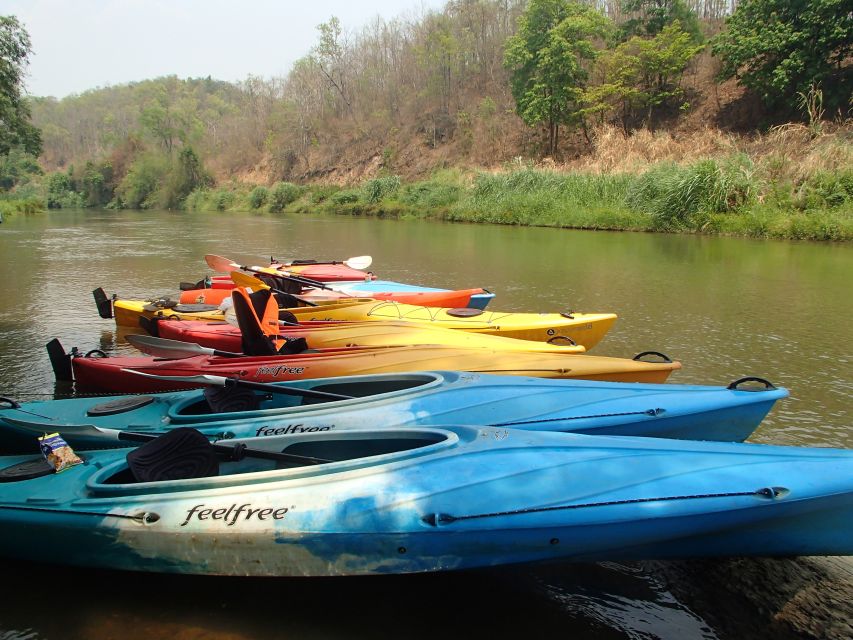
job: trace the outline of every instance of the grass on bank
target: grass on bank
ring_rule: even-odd
[[[797,184],[771,176],[765,167],[756,165],[747,155],[737,153],[721,159],[702,159],[686,165],[665,162],[654,164],[643,172],[602,174],[587,172],[566,173],[532,168],[518,168],[498,173],[467,174],[445,169],[430,179],[404,184],[398,176],[378,177],[353,187],[306,186],[278,183],[269,189],[245,185],[194,191],[187,200],[188,210],[245,210],[331,213],[385,217],[419,217],[466,222],[590,229],[713,233],[765,237],[824,240],[853,240],[853,169],[817,170]]]

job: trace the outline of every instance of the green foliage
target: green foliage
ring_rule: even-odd
[[[461,185],[437,180],[432,180],[414,183],[405,187],[401,200],[404,203],[418,208],[435,209],[446,207],[455,203],[462,197],[463,191]]]
[[[63,208],[80,208],[85,206],[85,201],[83,196],[75,191],[75,187],[72,175],[73,168],[66,173],[57,172],[48,175],[46,203],[47,207],[56,209]]]
[[[707,220],[708,214],[737,211],[755,200],[758,185],[753,177],[751,161],[743,156],[737,156],[722,164],[710,158],[684,167],[671,164],[659,165],[642,174],[626,195],[625,203],[629,208],[650,215],[656,229],[673,230],[695,228]]]
[[[12,148],[20,147],[26,152],[37,157],[41,151],[41,135],[39,130],[30,123],[30,105],[24,95],[24,72],[32,50],[29,35],[15,16],[0,16],[0,156],[6,156]]]
[[[116,190],[116,195],[121,206],[133,209],[157,208],[161,204],[157,193],[160,185],[164,183],[172,168],[172,164],[167,156],[157,153],[150,152],[142,155],[132,164],[127,174],[121,181]]]
[[[227,189],[219,189],[211,193],[211,202],[214,209],[218,211],[225,211],[232,207],[236,200],[236,195],[234,192]]]
[[[25,185],[30,182],[33,177],[44,174],[41,168],[38,164],[35,157],[28,153],[19,146],[10,150],[8,154],[4,156],[0,156],[0,191],[8,191],[20,185]]]
[[[692,45],[690,34],[681,29],[680,23],[676,21],[666,26],[650,40],[636,36],[603,55],[598,61],[602,76],[602,83],[590,88],[585,94],[585,100],[591,112],[602,112],[611,109],[618,109],[624,125],[637,109],[645,109],[646,117],[650,121],[654,108],[681,103],[685,93],[679,82],[690,60],[703,49],[704,45]]]
[[[272,188],[269,199],[269,211],[275,213],[283,211],[287,205],[297,200],[301,196],[303,189],[293,183],[287,182],[277,182]]]
[[[0,197],[0,214],[6,216],[19,213],[30,214],[39,212],[45,210],[45,202],[39,197],[31,196],[33,197],[8,199],[4,197]]]
[[[401,183],[400,177],[395,175],[370,180],[365,183],[362,188],[366,202],[371,203],[376,203],[382,200],[386,197],[395,193],[399,190]]]
[[[847,169],[841,172],[821,171],[817,172],[800,186],[795,195],[794,205],[800,209],[833,208],[853,204],[853,169]]]
[[[680,23],[682,29],[689,34],[691,42],[698,44],[704,40],[696,13],[688,7],[683,0],[622,0],[621,7],[624,12],[633,16],[621,24],[617,34],[621,40],[627,40],[634,36],[655,36],[662,32],[665,27],[676,22]]]
[[[102,207],[111,202],[114,196],[113,169],[111,162],[107,161],[96,163],[90,161],[86,163],[83,175],[79,182],[81,194],[86,207]]]
[[[330,199],[333,204],[338,205],[350,204],[358,202],[360,197],[360,192],[356,189],[350,189],[348,190],[340,190],[333,194]]]
[[[505,64],[511,71],[511,88],[518,114],[529,127],[546,122],[549,132],[549,153],[554,154],[557,150],[559,126],[579,123],[585,115],[582,103],[588,76],[588,63],[598,55],[595,42],[605,36],[611,27],[610,21],[594,8],[565,0],[532,0],[519,21],[517,33],[507,40],[505,48]]]
[[[257,186],[249,193],[249,204],[252,209],[258,209],[265,205],[269,196],[269,190],[265,187],[261,186]]]
[[[736,77],[741,84],[757,92],[769,107],[785,106],[793,112],[797,105],[797,94],[806,94],[811,86],[822,87],[827,108],[847,111],[853,85],[853,65],[849,64],[853,51],[853,14],[849,0],[745,0],[726,21],[727,29],[713,40],[713,53],[722,60],[721,78]]]
[[[310,195],[310,200],[311,204],[320,204],[330,198],[335,194],[340,191],[340,187],[336,185],[318,185],[311,188]]]

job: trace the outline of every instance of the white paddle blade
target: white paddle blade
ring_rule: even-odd
[[[100,428],[93,425],[82,425],[55,423],[42,423],[20,420],[4,416],[4,420],[21,430],[32,434],[40,436],[46,433],[56,432],[70,436],[78,437],[83,436],[103,438],[107,440],[118,440],[120,431],[113,429]]]
[[[125,337],[128,342],[141,351],[146,354],[161,358],[172,358],[177,359],[201,355],[215,355],[215,350],[201,346],[195,343],[191,343],[143,335],[129,335]]]
[[[358,256],[349,258],[343,261],[343,264],[353,269],[360,270],[368,268],[372,263],[372,257],[368,255],[363,256]]]
[[[205,374],[188,376],[168,376],[153,374],[126,368],[121,371],[149,378],[168,381],[183,382],[215,386],[226,386],[227,377],[218,376]]]

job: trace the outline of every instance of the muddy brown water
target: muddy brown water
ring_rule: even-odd
[[[319,216],[218,213],[65,211],[7,218],[0,229],[0,395],[23,400],[59,396],[43,345],[56,336],[67,346],[130,354],[133,350],[119,339],[113,323],[97,317],[90,291],[99,285],[124,297],[145,297],[175,292],[179,281],[194,281],[210,273],[201,257],[206,253],[224,255],[242,263],[261,263],[266,257],[336,259],[370,253],[375,259],[371,268],[382,278],[450,288],[486,287],[497,294],[490,308],[509,311],[613,311],[620,319],[593,354],[627,356],[646,350],[662,351],[685,364],[670,380],[676,383],[725,384],[744,375],[759,375],[791,390],[754,435],[752,441],[787,445],[853,447],[850,410],[853,387],[853,247],[846,245],[765,241],[731,238],[577,231]],[[136,575],[4,562],[5,594],[0,606],[0,638],[132,638],[381,637],[565,635],[600,638],[717,638],[733,632],[711,624],[718,617],[695,607],[696,600],[675,593],[653,565],[608,563],[508,569],[445,575],[315,580],[254,580]],[[737,613],[746,629],[774,631],[763,611],[745,604]]]

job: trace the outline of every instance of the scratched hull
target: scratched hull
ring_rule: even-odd
[[[388,428],[411,425],[469,424],[502,425],[524,430],[569,431],[602,435],[645,436],[700,440],[741,441],[748,438],[777,400],[789,395],[786,389],[751,391],[712,386],[633,384],[474,374],[445,371],[301,380],[286,385],[293,388],[319,390],[358,397],[317,403],[294,395],[267,394],[256,411],[212,412],[201,391],[158,394],[149,403],[108,415],[97,415],[91,408],[123,399],[119,397],[82,398],[25,403],[19,408],[0,409],[0,446],[31,450],[34,438],[48,430],[59,431],[75,448],[100,447],[114,443],[112,436],[79,426],[88,424],[103,429],[160,433],[179,426],[194,427],[209,436],[224,439],[350,429]]]
[[[378,433],[356,432],[248,440],[248,446],[278,451],[306,444],[316,453],[342,437],[356,450],[362,441],[389,437],[423,439],[418,448],[312,466],[283,469],[264,468],[262,460],[223,464],[218,477],[139,484],[108,483],[126,467],[124,449],[86,453],[87,463],[60,474],[0,485],[0,554],[45,562],[157,572],[265,576],[329,576],[437,571],[555,560],[600,561],[648,558],[736,556],[845,555],[853,554],[853,455],[850,451],[525,432],[495,428],[450,427]],[[21,459],[4,458],[2,468]]]
[[[482,348],[461,348],[431,345],[401,347],[336,349],[276,356],[233,357],[199,356],[175,360],[165,360],[147,357],[73,357],[72,364],[77,389],[122,392],[148,392],[184,389],[199,385],[146,378],[135,374],[130,370],[162,376],[179,376],[212,374],[263,382],[271,382],[335,376],[445,369],[511,375],[529,375],[545,378],[576,378],[632,382],[664,382],[672,371],[682,367],[679,362],[647,362],[629,359],[570,354],[556,354],[498,351]]]

